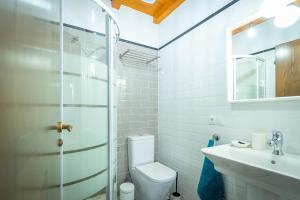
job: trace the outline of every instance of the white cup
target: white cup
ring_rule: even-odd
[[[266,136],[266,132],[262,131],[256,131],[252,133],[252,148],[256,150],[262,150],[266,149],[266,145],[267,141]]]

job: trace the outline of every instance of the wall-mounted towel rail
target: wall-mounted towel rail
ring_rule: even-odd
[[[138,68],[143,68],[148,70],[152,70],[154,71],[158,70],[158,61],[159,57],[156,53],[156,55],[140,51],[129,49],[128,49],[120,53],[119,57],[121,62],[126,66]]]
[[[212,138],[216,141],[219,141],[220,140],[220,136],[217,134],[213,134]]]

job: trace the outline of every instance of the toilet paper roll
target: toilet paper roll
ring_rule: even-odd
[[[256,150],[262,150],[266,149],[266,142],[267,144],[266,136],[266,132],[262,131],[256,131],[252,133],[252,148]]]

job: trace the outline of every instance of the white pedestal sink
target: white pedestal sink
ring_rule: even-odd
[[[284,156],[277,156],[273,155],[271,150],[260,151],[249,148],[238,148],[227,145],[221,145],[215,147],[205,148],[201,150],[214,164],[216,170],[223,174],[235,177],[240,179],[251,185],[257,186],[291,200],[300,200],[300,155],[285,154]]]

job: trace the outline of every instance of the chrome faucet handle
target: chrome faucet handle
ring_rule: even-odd
[[[278,155],[284,155],[283,150],[283,134],[279,131],[273,131],[272,134],[272,138],[269,142],[268,140],[268,145],[273,147],[273,153],[271,154]]]
[[[272,131],[272,141],[275,142],[279,142],[279,140],[282,144],[283,138],[283,134],[279,131]]]
[[[282,133],[279,131],[275,131],[277,130],[273,131],[272,132],[273,138],[278,138],[282,137]]]

